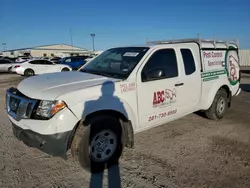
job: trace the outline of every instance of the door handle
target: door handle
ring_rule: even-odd
[[[179,83],[174,85],[176,86],[176,87],[184,85],[184,83]]]

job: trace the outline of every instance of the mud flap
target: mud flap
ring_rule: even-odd
[[[134,148],[134,133],[132,125],[130,121],[126,122],[123,122],[123,129],[125,132],[125,142],[126,140],[125,144],[125,147],[132,148]]]

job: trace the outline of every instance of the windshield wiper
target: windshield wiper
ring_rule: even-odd
[[[101,72],[90,70],[85,71],[87,70],[81,70],[81,72],[83,72],[93,74],[99,75],[107,77],[112,77],[110,74],[102,72]]]

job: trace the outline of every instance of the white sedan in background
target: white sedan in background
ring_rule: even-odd
[[[11,72],[11,69],[14,64],[15,66],[15,62],[12,61],[7,59],[1,58],[0,59],[0,72]]]
[[[27,76],[31,76],[41,74],[59,72],[68,71],[72,71],[72,69],[70,66],[61,64],[56,64],[50,61],[46,60],[36,59],[32,59],[34,60],[29,60],[25,62],[13,66],[12,72],[16,72],[17,74]]]

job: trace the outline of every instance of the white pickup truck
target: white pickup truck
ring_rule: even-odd
[[[112,48],[105,51],[82,67],[79,71],[73,72],[52,73],[26,78],[15,88],[9,88],[6,93],[6,104],[8,116],[12,124],[14,135],[27,145],[38,149],[53,156],[57,156],[67,159],[67,151],[70,150],[75,159],[82,167],[87,168],[92,172],[97,172],[117,162],[124,147],[134,147],[134,134],[177,119],[194,112],[203,111],[209,119],[220,120],[224,116],[231,103],[231,97],[239,95],[240,71],[237,43],[198,39],[186,39],[167,41],[154,41],[144,45]]]

